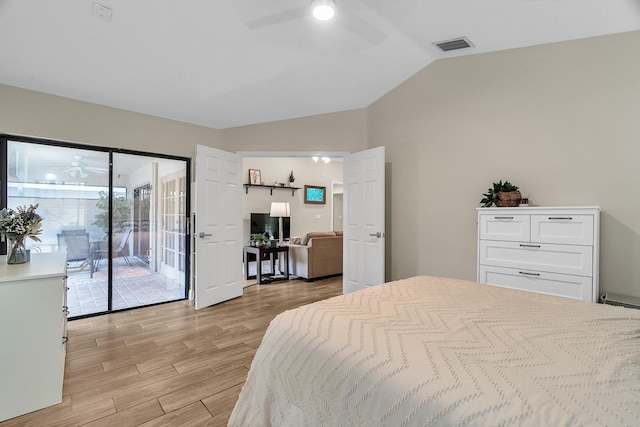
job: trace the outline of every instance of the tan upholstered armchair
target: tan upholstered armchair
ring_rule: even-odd
[[[343,264],[343,240],[342,231],[335,232],[316,232],[308,233],[300,238],[291,240],[289,246],[289,262],[290,274],[310,280],[321,277],[342,274]]]

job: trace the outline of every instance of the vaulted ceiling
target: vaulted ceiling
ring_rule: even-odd
[[[320,22],[311,17],[309,0],[67,0],[0,0],[0,83],[209,127],[224,128],[365,107],[426,66],[439,59],[630,31],[640,30],[640,0],[335,0],[337,8],[334,20]],[[465,36],[474,47],[443,53],[434,43]]]

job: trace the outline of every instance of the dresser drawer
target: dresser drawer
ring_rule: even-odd
[[[480,266],[480,283],[545,294],[566,297],[581,300],[588,302],[596,302],[592,293],[592,279],[588,277],[531,271],[522,269],[516,269],[487,266]]]
[[[517,242],[487,241],[480,241],[480,249],[479,264],[486,265],[524,269],[555,273],[587,276],[591,276],[593,271],[592,246],[576,246],[552,244],[525,243]]]
[[[582,245],[593,245],[594,241],[594,217],[591,215],[539,215],[535,214],[531,216],[531,241],[535,242]]]
[[[527,242],[530,238],[530,215],[514,214],[508,214],[502,215],[497,213],[495,214],[486,214],[480,215],[479,223],[480,231],[480,239],[490,240],[511,241],[518,241]]]

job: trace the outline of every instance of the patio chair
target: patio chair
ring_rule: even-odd
[[[128,228],[123,232],[122,238],[118,247],[113,252],[113,257],[122,256],[125,260],[127,264],[131,267],[132,265],[125,253],[128,250],[127,245],[128,240],[133,230],[132,228]]]
[[[112,258],[115,258],[120,256],[124,258],[129,267],[133,267],[126,254],[127,248],[127,242],[133,230],[132,228],[127,228],[122,235],[122,239],[120,239],[120,243],[117,248],[113,249]],[[97,271],[103,254],[108,254],[108,251],[106,249],[102,249],[101,250],[99,246],[94,249],[93,257],[94,259],[94,270]]]
[[[68,270],[73,271],[80,271],[90,265],[90,255],[89,234],[84,230],[63,230],[57,234],[59,252],[67,252]],[[69,264],[71,263],[78,263],[76,264]]]

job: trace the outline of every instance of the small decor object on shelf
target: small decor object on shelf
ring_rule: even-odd
[[[292,169],[288,177],[289,186],[293,186],[293,182],[295,181],[295,177],[294,176],[293,171]]]
[[[254,185],[263,185],[262,179],[261,176],[261,171],[256,169],[249,169],[249,184]]]
[[[519,206],[522,197],[518,187],[507,181],[503,183],[501,179],[498,183],[493,183],[493,187],[488,189],[488,193],[483,194],[484,198],[479,202],[485,207],[490,207],[494,204],[498,207],[515,207]]]
[[[28,237],[35,241],[39,242],[41,240],[36,236],[41,233],[41,223],[43,219],[36,211],[38,204],[27,207],[25,206],[14,209],[9,209],[3,208],[0,212],[0,234],[2,241],[7,240],[7,264],[18,264],[28,262],[25,244],[25,238]]]
[[[529,202],[528,198],[525,198],[523,197],[520,202],[519,206],[522,207],[527,207],[529,206]]]

